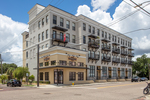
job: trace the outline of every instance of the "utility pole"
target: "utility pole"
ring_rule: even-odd
[[[37,87],[39,87],[39,44],[37,44]]]
[[[3,75],[3,71],[2,64],[2,58],[0,53],[0,57],[1,67],[1,75]]]
[[[137,4],[131,0],[130,1],[136,5],[138,7],[150,15],[150,13],[141,7],[142,6]]]
[[[150,79],[150,65],[149,67],[150,64],[148,62],[148,67],[149,77],[149,81]]]

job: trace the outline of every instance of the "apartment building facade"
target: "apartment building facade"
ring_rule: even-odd
[[[71,84],[72,80],[76,83],[90,83],[95,81],[99,82],[104,81],[116,81],[128,79],[132,78],[132,57],[134,57],[133,50],[131,45],[132,43],[132,39],[122,34],[99,23],[83,15],[75,16],[60,9],[49,5],[46,7],[37,4],[28,12],[29,16],[29,32],[22,33],[23,39],[23,66],[27,66],[31,74],[33,74],[36,78],[37,74],[36,68],[37,66],[37,44],[39,44],[39,61],[40,81],[50,81],[51,84]]]

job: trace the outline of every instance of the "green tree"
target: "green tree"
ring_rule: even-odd
[[[35,75],[31,75],[30,77],[29,75],[29,80],[31,80],[30,82],[32,85],[32,81],[33,82],[35,77],[33,76]]]
[[[5,74],[4,74],[0,76],[0,78],[2,81],[3,84],[4,82],[4,81],[8,79],[8,76]]]
[[[132,73],[135,74],[136,74],[137,70],[139,73],[137,75],[140,77],[148,77],[148,63],[150,62],[150,58],[147,58],[147,55],[143,54],[145,55],[143,55],[140,57],[135,60],[137,61],[135,61],[133,66],[132,67]]]
[[[9,69],[8,67],[6,74],[8,75],[8,79],[12,79],[13,75],[12,75],[14,70],[16,69],[12,67],[10,67]]]
[[[10,67],[15,68],[17,68],[17,65],[13,63],[12,64],[8,64],[4,63],[2,65],[3,69],[3,73],[6,73],[7,71]],[[1,67],[0,69],[0,74],[1,72]]]
[[[13,76],[19,80],[23,81],[22,80],[24,76],[25,77],[27,72],[28,74],[29,72],[29,71],[27,67],[19,67],[15,69],[13,73]]]

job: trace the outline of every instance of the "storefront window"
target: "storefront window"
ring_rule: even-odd
[[[56,65],[56,60],[52,61],[51,60],[51,65]]]
[[[84,73],[82,72],[78,72],[78,80],[84,80]]]
[[[69,81],[75,81],[76,79],[76,72],[69,72]]]
[[[43,81],[43,72],[40,72],[40,80]]]
[[[121,77],[124,77],[124,68],[121,68]]]
[[[129,69],[129,76],[131,79],[131,69]]]
[[[45,72],[45,80],[48,81],[49,79],[49,72]]]
[[[102,67],[102,75],[103,77],[107,77],[107,67]]]
[[[116,72],[116,68],[113,68],[113,77],[114,77],[118,76],[116,75],[117,73]]]
[[[49,66],[49,62],[45,62],[45,66]]]
[[[95,66],[90,66],[89,75],[91,77],[95,77]]]

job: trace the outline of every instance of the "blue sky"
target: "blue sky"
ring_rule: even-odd
[[[27,12],[37,3],[42,5],[44,6],[48,6],[46,5],[50,4],[59,8],[75,15],[77,13],[77,9],[79,5],[83,5],[84,4],[88,5],[91,9],[91,10],[93,9],[91,5],[91,0],[1,0],[0,5],[0,14],[7,16],[12,18],[12,20],[25,23],[27,24],[28,22],[28,17],[29,17]],[[106,11],[109,12],[111,16],[114,12],[116,8],[120,3],[123,0],[116,0],[114,4]],[[51,2],[53,3],[50,3]]]

